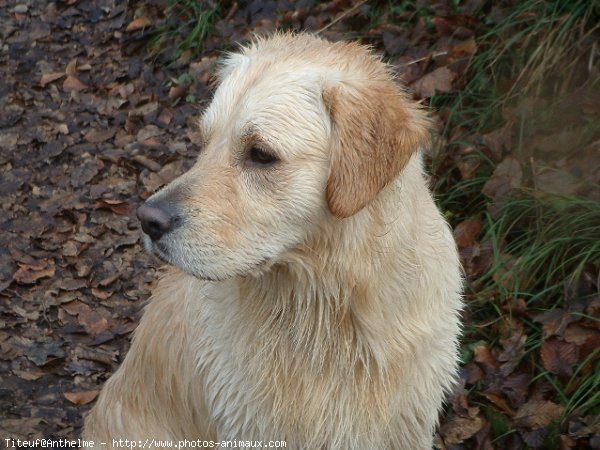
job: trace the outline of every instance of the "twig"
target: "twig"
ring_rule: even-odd
[[[316,34],[319,34],[332,26],[341,20],[345,17],[352,13],[361,6],[366,3],[367,3],[368,0],[362,0],[347,10],[342,13],[328,24],[323,27],[316,32]]]
[[[237,11],[239,9],[239,5],[238,2],[234,2],[230,9],[226,15],[224,21],[229,21]]]
[[[431,55],[428,55],[424,57],[416,59],[412,61],[405,63],[397,65],[397,67],[403,67],[411,65],[422,61],[431,58],[435,58],[439,56],[443,56],[448,54],[448,52],[446,51],[441,51],[443,52],[438,52]]]

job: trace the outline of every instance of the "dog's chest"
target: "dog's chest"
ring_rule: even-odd
[[[286,440],[291,448],[295,448],[293,442],[306,444],[312,442],[311,448],[319,448],[324,445],[334,449],[338,446],[325,445],[328,439],[340,440],[340,448],[360,448],[357,442],[341,442],[349,435],[355,440],[366,430],[352,430],[358,425],[368,427],[369,418],[359,419],[363,410],[357,410],[356,404],[361,402],[352,379],[341,383],[339,375],[331,373],[334,369],[319,361],[308,362],[299,354],[292,351],[290,341],[283,330],[269,330],[249,318],[240,307],[239,293],[234,285],[217,292],[206,291],[207,298],[198,309],[198,337],[194,348],[197,359],[197,366],[204,385],[205,399],[210,416],[220,439]],[[321,432],[315,427],[328,422],[330,430]],[[325,400],[329,398],[337,398],[336,405]]]

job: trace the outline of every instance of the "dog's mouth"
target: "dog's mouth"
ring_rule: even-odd
[[[154,242],[150,245],[152,246],[151,251],[151,253],[155,255],[157,258],[166,263],[175,265],[174,264],[170,259],[165,245],[160,242]]]
[[[143,236],[144,246],[147,252],[153,255],[163,262],[167,264],[178,266],[171,259],[168,255],[168,251],[166,246],[160,242],[152,241],[148,235],[144,234]]]
[[[149,236],[144,234],[143,240],[146,251],[154,255],[162,262],[176,267],[200,280],[213,282],[222,281],[230,278],[250,276],[255,277],[259,277],[269,270],[275,262],[273,258],[266,257],[254,263],[249,264],[244,270],[222,276],[208,275],[189,268],[179,262],[170,254],[169,247],[164,242],[151,240]]]

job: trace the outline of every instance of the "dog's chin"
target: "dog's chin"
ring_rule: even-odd
[[[231,279],[247,277],[259,278],[271,269],[274,263],[271,258],[264,258],[254,263],[249,263],[246,267],[235,270],[226,270],[224,274],[206,273],[198,268],[199,265],[193,264],[185,264],[170,255],[167,247],[159,242],[152,241],[149,236],[144,234],[143,239],[145,248],[147,252],[152,254],[165,263],[177,267],[185,273],[203,281],[219,282]]]

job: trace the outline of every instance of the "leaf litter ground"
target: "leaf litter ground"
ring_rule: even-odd
[[[418,98],[426,99],[461,89],[470,57],[478,51],[476,32],[481,23],[469,12],[479,7],[477,2],[468,2],[462,14],[456,14],[448,1],[429,6],[429,21],[418,19],[403,27],[385,20],[373,25],[368,3],[343,1],[322,3],[310,1],[221,2],[221,15],[199,54],[166,45],[151,59],[145,49],[154,31],[167,20],[162,2],[128,3],[116,0],[41,2],[0,1],[0,77],[0,394],[0,432],[4,438],[72,438],[79,435],[83,418],[104,383],[122,359],[161,264],[143,251],[135,209],[151,193],[189,168],[199,150],[200,139],[193,122],[210,98],[209,79],[220,51],[259,33],[281,28],[320,30],[330,39],[359,37],[378,48]],[[495,339],[468,343],[471,354],[461,373],[461,385],[452,396],[436,441],[443,449],[546,448],[548,435],[559,436],[552,448],[600,448],[598,418],[568,413],[545,373],[574,380],[573,391],[578,387],[574,366],[593,371],[593,365],[577,366],[585,360],[597,361],[600,336],[597,320],[600,304],[597,298],[544,312],[531,312],[522,298],[502,298],[498,303],[509,319],[496,323],[480,323],[469,308],[465,313],[466,324],[495,330]],[[483,187],[484,195],[498,203],[522,182],[525,157],[507,151],[514,134],[509,123],[503,128],[479,137],[480,146],[498,165]],[[481,238],[482,216],[471,216],[455,223],[455,235],[469,282],[476,282],[489,266],[492,248]],[[557,176],[547,169],[536,181],[548,190],[576,191],[585,177],[597,178],[597,146],[584,149],[576,161],[560,160],[571,170]],[[461,180],[472,180],[481,166],[469,158],[474,147],[450,145],[449,138],[441,164],[455,164]],[[527,339],[531,322],[543,328],[543,338],[532,359]],[[558,138],[569,141],[569,135],[543,139],[539,133],[526,137],[548,154]],[[599,103],[586,97],[580,102],[589,114],[598,114]],[[439,119],[442,126],[447,119],[441,110]],[[589,267],[591,280],[599,268]],[[465,130],[450,130],[456,136]]]

